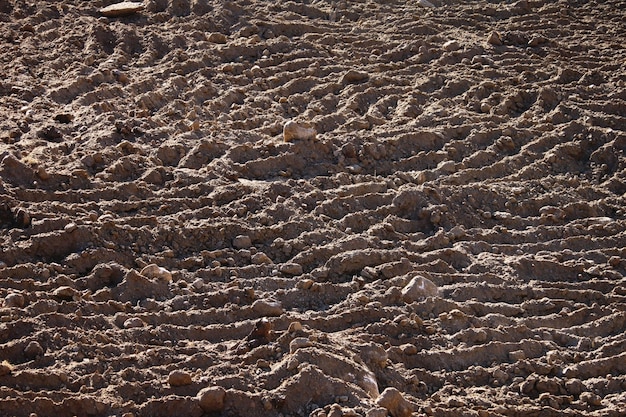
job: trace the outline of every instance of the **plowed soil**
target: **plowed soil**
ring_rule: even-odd
[[[150,0],[143,10],[121,17],[104,17],[99,10],[113,1],[0,1],[0,362],[0,416],[227,416],[338,417],[481,416],[625,416],[626,412],[626,7],[625,1],[567,1],[403,0],[295,1],[231,0]],[[287,121],[311,124],[317,137],[282,139]]]

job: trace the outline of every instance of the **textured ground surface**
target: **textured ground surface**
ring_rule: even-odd
[[[0,0],[0,361],[0,414],[4,416],[203,416],[394,416],[614,416],[626,414],[626,49],[626,6],[623,1],[433,1],[438,8],[426,8],[413,1],[369,1],[153,0],[141,13],[116,19],[97,12],[111,1],[46,1]],[[288,119],[313,123],[317,139],[283,142],[282,127]],[[439,287],[434,297],[404,296],[403,287],[419,274]]]

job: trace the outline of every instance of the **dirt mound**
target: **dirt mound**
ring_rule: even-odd
[[[626,200],[626,57],[625,8],[621,1],[344,1],[152,0],[107,18],[100,12],[114,1],[7,1],[0,1],[0,115],[0,359],[0,414],[8,416],[271,416],[354,417],[574,415],[622,416],[626,399]]]

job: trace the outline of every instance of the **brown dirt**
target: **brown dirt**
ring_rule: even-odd
[[[50,1],[0,0],[0,361],[0,416],[321,416],[404,417],[412,415],[459,416],[626,416],[626,70],[626,7],[623,1],[481,1],[432,0],[436,8],[420,6],[418,1],[372,1],[151,0],[140,13],[118,18],[102,17],[98,10],[113,1]],[[281,129],[288,120],[313,124],[317,138],[284,142]]]

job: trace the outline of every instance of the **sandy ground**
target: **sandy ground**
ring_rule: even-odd
[[[371,1],[152,0],[143,11],[124,17],[105,17],[98,11],[112,1],[0,1],[0,361],[0,416],[284,416],[340,417],[477,416],[626,416],[626,3],[622,1],[479,1],[433,0],[433,9],[415,1]],[[316,136],[283,138],[283,126],[289,121],[315,128]]]

